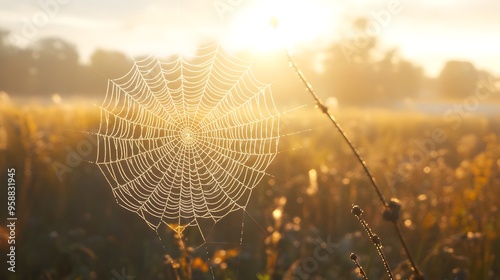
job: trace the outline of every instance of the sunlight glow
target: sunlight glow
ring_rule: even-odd
[[[338,9],[332,9],[331,4],[328,5],[324,2],[317,0],[313,1],[299,0],[276,0],[272,1],[262,1],[249,7],[235,18],[234,22],[229,32],[230,41],[229,44],[233,47],[249,46],[253,49],[259,51],[270,51],[285,47],[292,48],[302,44],[310,43],[326,37],[333,32],[337,18],[334,14],[338,13]],[[271,26],[270,21],[273,17],[278,18],[279,24],[276,30]]]

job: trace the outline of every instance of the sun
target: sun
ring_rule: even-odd
[[[251,48],[258,51],[270,51],[286,47],[290,48],[328,38],[333,33],[336,23],[338,10],[330,1],[322,0],[277,0],[271,1],[262,0],[255,3],[244,8],[234,19],[229,30],[228,41],[231,46]],[[270,22],[272,18],[276,18],[279,22],[278,26],[275,31]]]

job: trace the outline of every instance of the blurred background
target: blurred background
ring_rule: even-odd
[[[365,217],[384,241],[389,261],[403,279],[410,272],[391,228],[380,218],[381,207],[360,167],[339,135],[320,114],[289,65],[282,47],[287,47],[320,96],[353,139],[388,197],[397,196],[403,203],[402,226],[413,253],[429,279],[500,279],[500,249],[498,207],[500,190],[500,44],[498,14],[500,3],[489,0],[421,1],[406,0],[266,1],[262,0],[106,1],[49,0],[45,1],[7,1],[0,4],[0,179],[7,182],[6,168],[16,167],[18,212],[17,238],[18,270],[14,275],[2,267],[1,279],[123,279],[124,275],[145,279],[174,279],[159,238],[140,218],[118,206],[103,176],[94,164],[96,147],[90,134],[99,128],[99,106],[106,93],[108,79],[120,78],[130,70],[134,60],[153,54],[166,59],[195,56],[197,48],[215,40],[237,57],[252,62],[252,70],[261,82],[271,83],[276,105],[283,111],[293,110],[282,119],[283,138],[280,143],[280,153],[269,170],[277,178],[267,178],[256,188],[246,213],[231,215],[215,230],[209,245],[193,252],[194,277],[224,279],[281,279],[304,265],[303,261],[329,238],[337,247],[307,275],[314,279],[357,279],[355,268],[348,258],[350,252],[357,252],[371,279],[383,278],[384,269],[358,222],[349,212],[352,204],[359,204],[365,211]],[[166,239],[163,244],[174,258],[178,255],[175,240]],[[3,222],[0,229],[3,261],[8,231]],[[246,215],[243,242],[239,242],[242,217]],[[272,29],[270,17],[278,18],[278,28]],[[1,209],[2,222],[8,213]]]
[[[43,4],[20,1],[3,3],[1,13],[1,62],[0,77],[3,91],[12,97],[50,97],[56,93],[63,99],[101,97],[108,79],[123,76],[130,68],[132,58],[153,54],[165,57],[179,53],[186,55],[194,53],[197,47],[207,40],[218,40],[226,48],[235,54],[246,51],[268,62],[262,75],[269,82],[283,82],[271,73],[285,70],[280,60],[283,46],[289,47],[322,96],[337,98],[340,105],[393,105],[408,102],[428,103],[448,98],[464,98],[471,94],[480,76],[497,80],[500,69],[499,47],[500,39],[494,35],[500,24],[495,19],[500,4],[490,1],[378,1],[229,1],[164,1],[126,2],[119,5],[111,0],[103,4],[97,1],[49,1]],[[286,101],[288,93],[277,85],[275,97]],[[276,32],[269,23],[271,15],[279,18],[280,24]]]

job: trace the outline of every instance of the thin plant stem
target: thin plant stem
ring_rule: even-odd
[[[384,206],[388,205],[374,177],[368,168],[366,163],[361,156],[343,129],[337,121],[333,115],[329,114],[327,106],[323,104],[318,95],[314,91],[311,84],[310,84],[289,53],[285,48],[285,51],[291,66],[298,75],[301,80],[306,86],[307,91],[309,92],[314,99],[318,107],[330,120],[336,128],[340,133],[345,141],[348,145],[362,166],[380,200]]]
[[[192,279],[191,258],[190,254],[187,249],[184,242],[184,237],[182,231],[183,230],[178,230],[177,233],[178,240],[179,246],[181,249],[180,266],[180,268],[184,277],[186,277],[186,279]]]
[[[167,260],[171,267],[173,272],[176,279],[177,280],[181,280],[181,279],[177,271],[176,265],[174,261],[171,257],[171,256],[167,254],[166,257]]]
[[[291,66],[297,74],[316,103],[321,112],[325,114],[336,128],[350,148],[361,165],[376,193],[379,199],[385,208],[388,209],[389,205],[382,193],[379,186],[364,160],[359,153],[343,129],[333,115],[328,112],[328,108],[321,100],[315,92],[313,88],[297,65],[287,49],[285,47],[285,52]],[[396,220],[391,220],[396,230],[400,241],[411,264],[413,273],[418,276],[422,276],[421,272],[419,271],[406,243],[402,236]]]
[[[188,251],[183,240],[183,235],[181,230],[173,230],[177,233],[174,236],[178,244],[178,247],[180,251],[180,255],[178,259],[174,260],[169,254],[157,229],[156,233],[161,243],[164,250],[167,254],[165,255],[166,261],[171,267],[174,274],[176,280],[181,280],[181,274],[183,279],[192,279],[192,265],[189,251]]]
[[[356,254],[352,253],[351,252],[350,258],[354,263],[357,267],[360,273],[364,280],[368,280],[367,274],[366,273],[361,265],[357,259],[358,258]]]
[[[351,211],[356,217],[369,236],[370,240],[374,245],[382,261],[388,275],[391,280],[395,279],[394,278],[394,277],[384,253],[382,249],[383,247],[380,239],[378,235],[374,234],[368,224],[361,216],[363,212],[359,206],[355,205],[353,205],[353,207]]]
[[[412,256],[412,254],[410,254],[409,249],[404,241],[401,231],[398,225],[394,222],[393,221],[393,225],[398,236],[410,262],[412,271],[415,275],[422,276],[421,272],[418,270],[415,262]]]

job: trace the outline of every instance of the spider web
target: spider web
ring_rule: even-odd
[[[98,138],[96,163],[107,180],[119,205],[137,214],[156,232],[161,225],[165,225],[180,233],[188,227],[197,227],[205,242],[207,231],[203,225],[203,219],[216,223],[233,211],[245,209],[254,188],[266,174],[266,170],[277,154],[279,138],[279,113],[272,98],[270,85],[259,82],[252,73],[250,64],[231,55],[217,44],[199,49],[196,55],[187,59],[180,56],[165,60],[152,56],[134,62],[132,69],[123,77],[109,81],[105,99],[100,108],[101,116]]]

